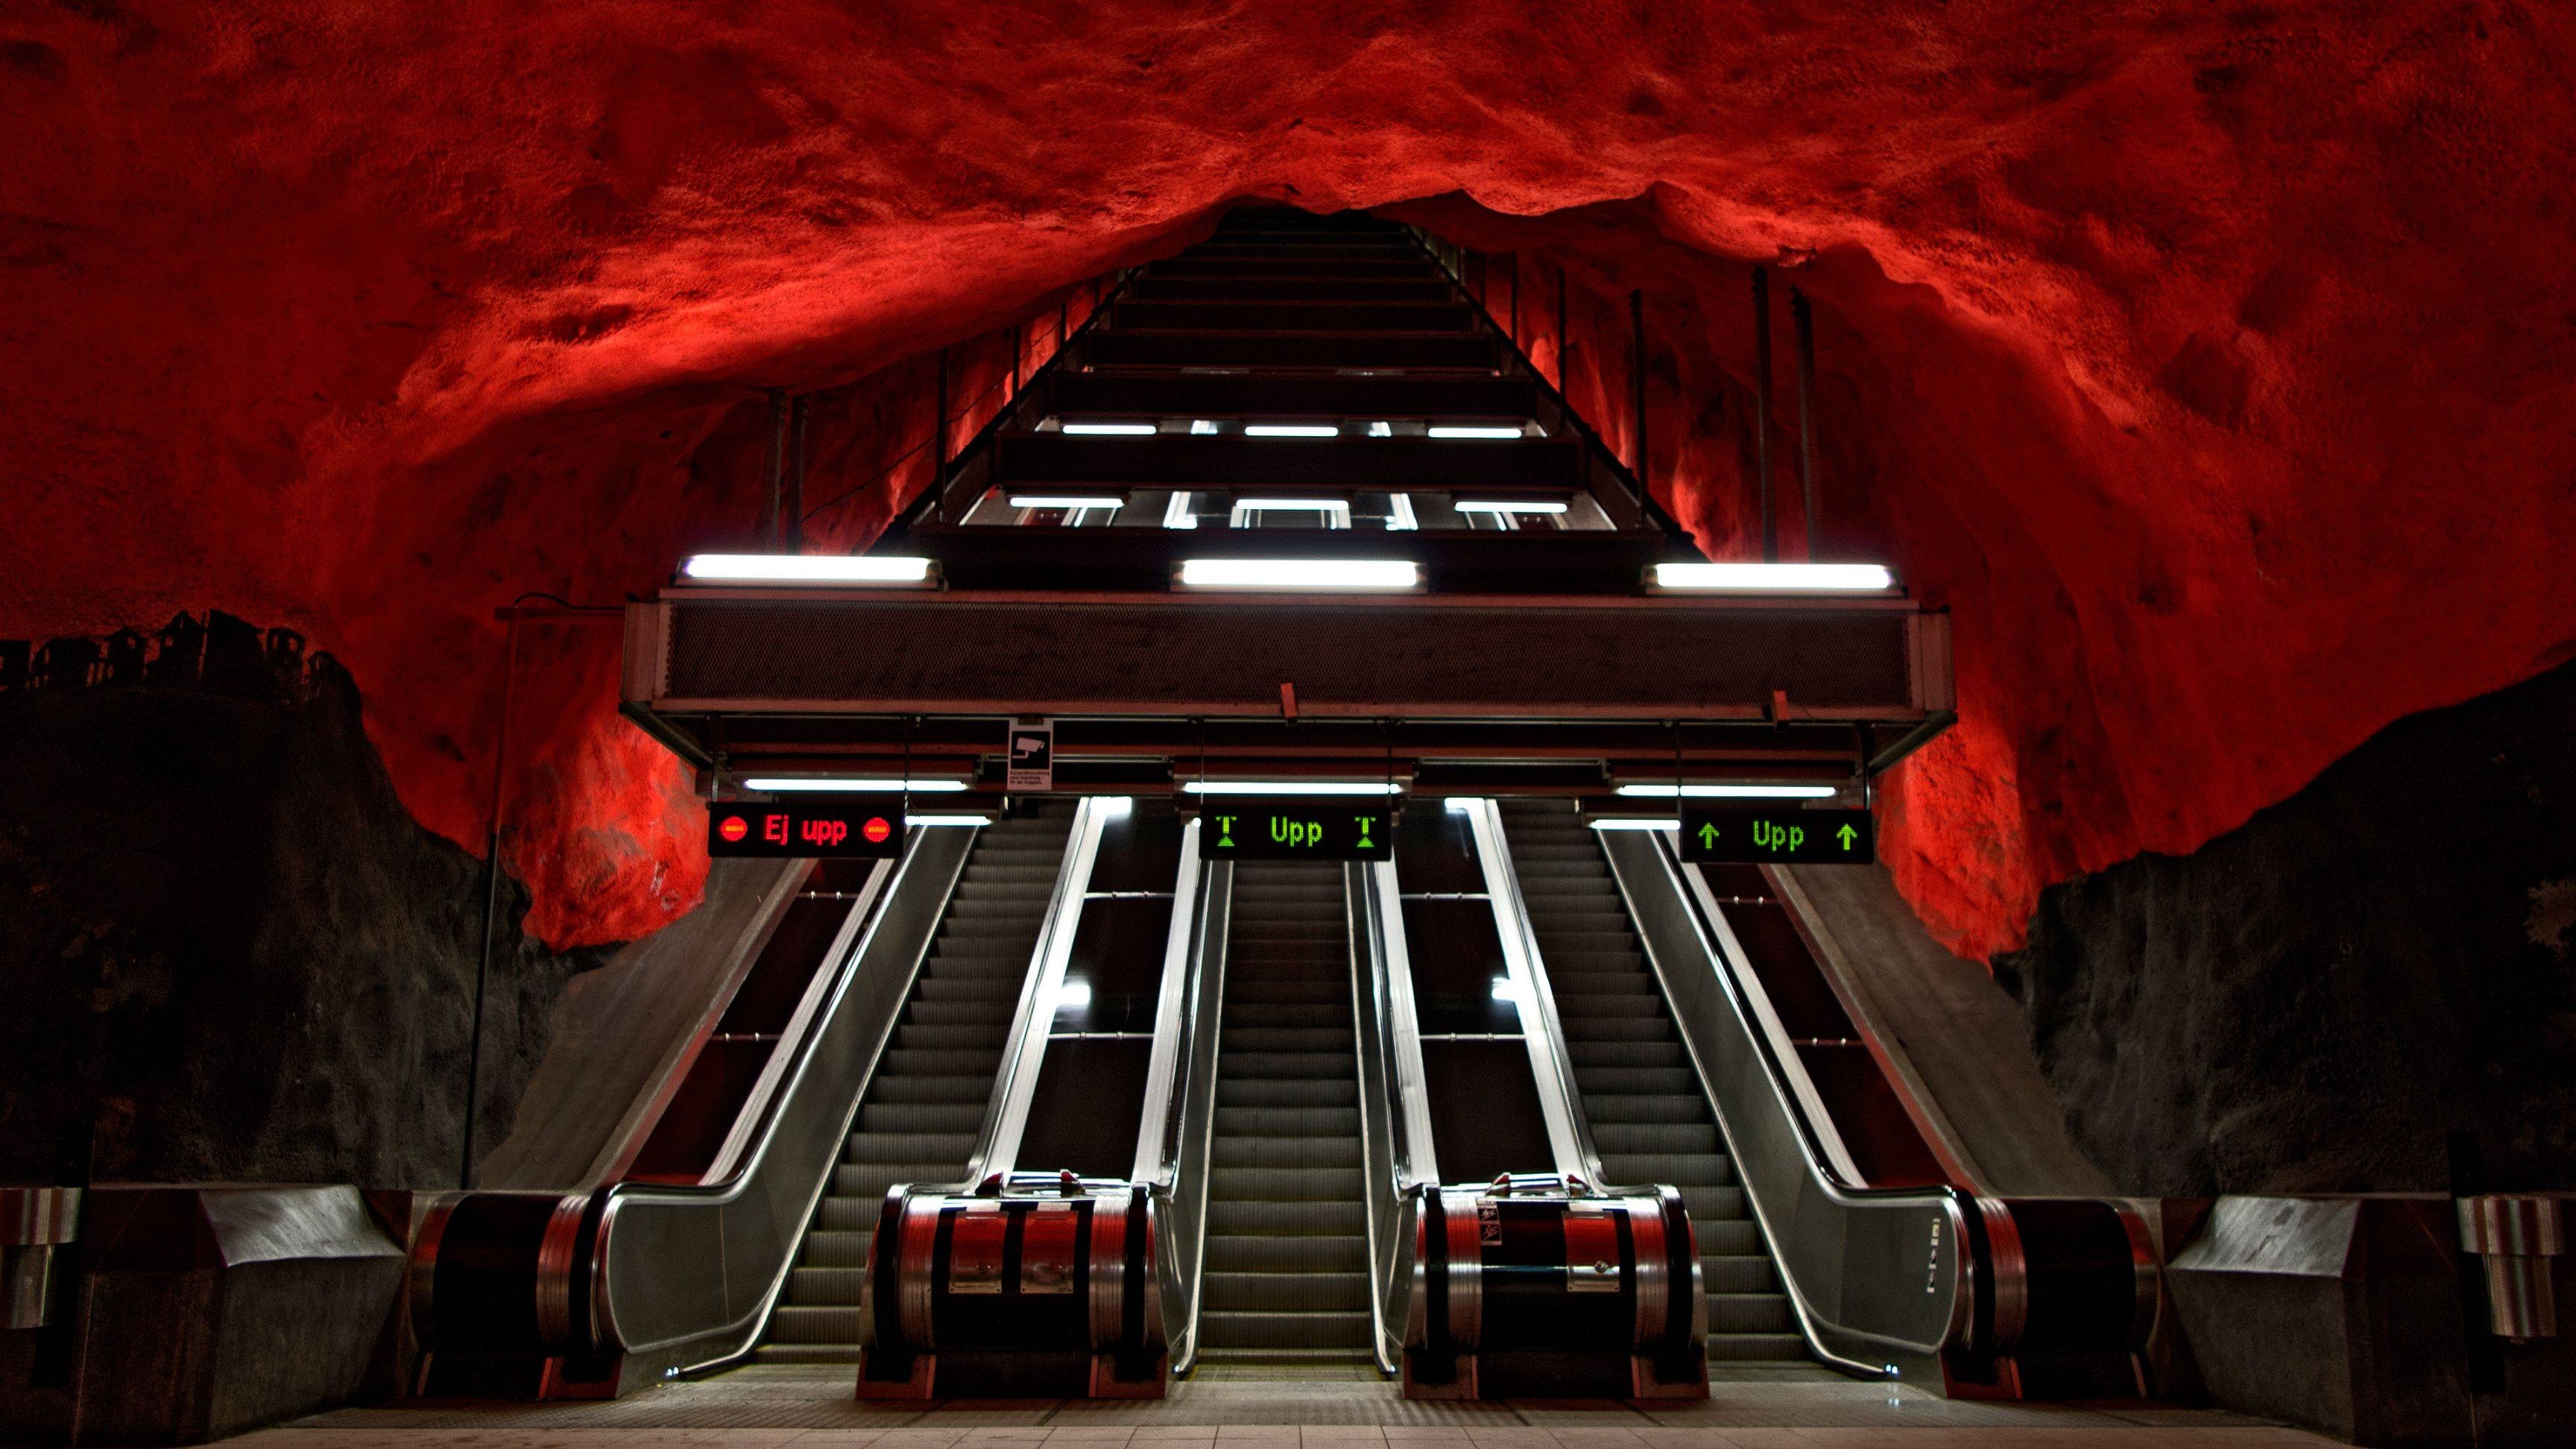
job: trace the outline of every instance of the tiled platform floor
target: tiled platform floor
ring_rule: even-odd
[[[855,1402],[847,1369],[756,1367],[649,1391],[614,1403],[342,1409],[232,1442],[268,1449],[594,1449],[630,1445],[827,1449],[1112,1449],[1129,1444],[1246,1449],[1897,1449],[2255,1449],[2334,1442],[2225,1413],[2134,1404],[2046,1405],[1965,1402],[1801,1369],[1740,1372],[1716,1384],[1708,1402],[1643,1407],[1608,1401],[1415,1402],[1366,1370],[1207,1368],[1159,1402],[983,1401],[898,1406]]]

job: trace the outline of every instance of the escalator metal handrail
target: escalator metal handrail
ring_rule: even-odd
[[[1976,1293],[1965,1236],[1973,1201],[1956,1189],[1878,1189],[1856,1186],[1836,1172],[1761,1022],[1769,1004],[1751,999],[1759,990],[1730,931],[1720,935],[1705,922],[1687,890],[1671,843],[1661,831],[1604,833],[1602,847],[1718,1122],[1741,1187],[1777,1264],[1802,1334],[1820,1361],[1850,1374],[1880,1378],[1933,1374],[1943,1349],[1966,1345]]]
[[[1439,1183],[1394,864],[1383,861],[1350,863],[1345,870],[1346,929],[1351,956],[1358,1098],[1361,1117],[1374,1357],[1382,1373],[1399,1372],[1414,1280],[1414,1220],[1418,1188]]]
[[[1071,956],[1100,839],[1109,822],[1133,807],[1127,797],[1087,797],[1079,803],[1008,1035],[1004,1039],[1004,1055],[974,1151],[958,1188],[962,1190],[1013,1170],[1042,1067],[1063,979]]]
[[[1515,1003],[1558,1173],[1597,1190],[1605,1186],[1607,1176],[1593,1138],[1555,1004],[1552,987],[1511,856],[1499,808],[1491,798],[1452,800],[1448,807],[1467,816],[1474,837],[1498,936],[1518,990]]]
[[[1195,1367],[1216,1110],[1221,1027],[1227,963],[1233,864],[1221,862],[1197,867],[1199,886],[1183,980],[1183,998],[1172,1055],[1181,1076],[1169,1097],[1154,1174],[1155,1191],[1161,1198],[1166,1245],[1158,1261],[1164,1292],[1163,1320],[1174,1375],[1186,1375]]]
[[[781,1047],[793,1057],[752,1141],[727,1179],[700,1185],[615,1184],[597,1193],[598,1226],[587,1264],[592,1346],[671,1376],[726,1364],[750,1352],[770,1314],[846,1141],[859,1101],[892,1035],[980,830],[917,827],[856,944],[841,960],[830,992],[802,1037]]]

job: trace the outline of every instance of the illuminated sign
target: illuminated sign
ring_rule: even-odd
[[[903,842],[901,798],[886,796],[842,796],[829,801],[788,803],[720,802],[709,807],[708,853],[717,857],[824,857],[897,858]]]
[[[1801,864],[1858,864],[1874,862],[1874,822],[1866,810],[1706,808],[1685,806],[1681,814],[1682,859],[1701,862]]]
[[[1328,798],[1211,798],[1202,808],[1200,850],[1207,859],[1286,859],[1383,860],[1392,858],[1392,809],[1388,804]]]

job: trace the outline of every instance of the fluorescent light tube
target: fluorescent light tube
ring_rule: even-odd
[[[1191,435],[1201,436],[1218,434],[1220,430],[1218,425],[1215,421],[1207,419],[1195,419],[1192,423],[1189,431]]]
[[[1671,818],[1660,819],[1607,817],[1594,819],[1588,823],[1596,831],[1637,831],[1678,830],[1679,820]]]
[[[1418,517],[1409,494],[1398,492],[1391,495],[1391,510],[1386,526],[1389,531],[1419,531]]]
[[[1557,501],[1511,500],[1461,500],[1453,503],[1453,507],[1459,512],[1482,512],[1502,514],[1562,515],[1568,511],[1568,504]]]
[[[1513,981],[1507,977],[1492,978],[1490,986],[1490,998],[1497,1002],[1515,1005],[1519,1003],[1519,993]]]
[[[1083,978],[1068,976],[1061,981],[1056,994],[1056,1010],[1085,1010],[1091,1005],[1093,998],[1092,986]]]
[[[1374,421],[1369,424],[1366,430],[1367,435],[1373,437],[1389,437],[1393,435],[1390,423],[1385,421]]]
[[[1408,560],[1188,559],[1181,563],[1178,582],[1185,587],[1200,588],[1372,590],[1404,590],[1420,586],[1420,566]]]
[[[1011,495],[1008,500],[1010,505],[1016,508],[1078,510],[1115,509],[1123,506],[1125,500],[1120,497],[1061,495]]]
[[[1348,501],[1338,498],[1270,497],[1237,497],[1234,506],[1239,509],[1258,511],[1330,511],[1348,508]]]
[[[713,581],[811,583],[921,583],[928,579],[931,560],[921,557],[846,555],[758,554],[705,554],[688,557],[681,570],[690,579]]]
[[[1186,490],[1173,492],[1168,501],[1163,520],[1163,528],[1177,530],[1189,530],[1197,528],[1197,520],[1192,504],[1193,492]]]
[[[1246,436],[1272,438],[1326,438],[1340,436],[1340,428],[1336,425],[1255,424],[1245,426],[1244,432]]]
[[[1518,440],[1524,436],[1523,430],[1516,427],[1432,426],[1427,429],[1430,438],[1442,439]]]
[[[1071,435],[1151,436],[1159,431],[1158,425],[1147,423],[1068,422],[1061,425],[1062,432]]]
[[[1826,785],[1787,784],[1688,784],[1684,785],[1636,783],[1617,786],[1616,795],[1631,797],[1674,798],[1677,787],[1680,795],[1689,798],[1818,799],[1830,798],[1837,793],[1837,787]]]
[[[969,786],[961,779],[923,779],[831,777],[756,777],[743,780],[744,787],[751,790],[774,793],[819,792],[852,793],[904,793],[923,794],[964,792]]]
[[[1884,566],[1869,564],[1662,563],[1654,566],[1654,583],[1667,589],[1749,592],[1880,592],[1893,587],[1893,576]]]
[[[1202,782],[1194,781],[1183,784],[1184,793],[1207,796],[1391,796],[1400,792],[1400,786],[1389,782],[1254,781]]]
[[[956,813],[935,813],[931,814],[907,814],[904,821],[908,826],[925,827],[977,827],[990,825],[990,817],[982,814]]]

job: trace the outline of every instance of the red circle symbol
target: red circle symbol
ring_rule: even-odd
[[[885,842],[892,833],[892,826],[884,816],[870,817],[862,826],[862,832],[866,840],[872,844]]]
[[[726,842],[738,842],[744,839],[748,833],[747,821],[739,816],[731,816],[723,819],[718,826],[718,833]]]

